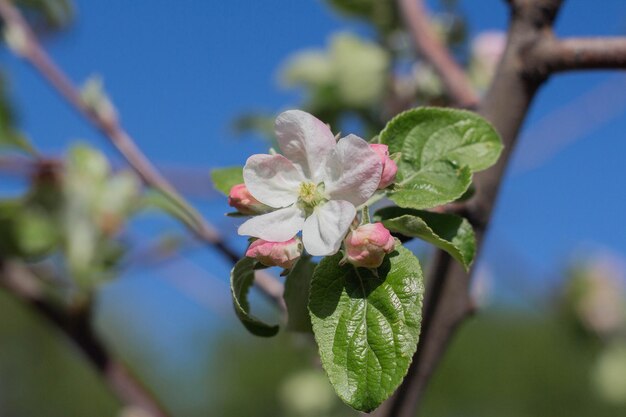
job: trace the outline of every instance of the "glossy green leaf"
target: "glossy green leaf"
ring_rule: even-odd
[[[311,261],[309,257],[303,256],[296,264],[286,277],[284,292],[284,298],[287,308],[288,316],[287,329],[296,332],[312,332],[310,316],[308,309],[308,304],[311,280],[316,264]]]
[[[417,108],[402,113],[389,122],[380,135],[380,142],[389,146],[389,153],[402,153],[398,164],[397,185],[389,197],[401,207],[420,209],[428,208],[454,201],[463,195],[471,183],[471,173],[488,168],[496,162],[502,150],[502,143],[494,128],[480,116],[466,111],[438,108]]]
[[[238,167],[231,167],[227,168],[215,169],[211,171],[211,176],[215,189],[216,189],[226,195],[228,195],[231,189],[235,185],[240,184],[244,182],[243,177],[243,167],[236,166]]]
[[[258,336],[267,337],[274,336],[278,331],[279,327],[276,325],[269,325],[254,317],[250,313],[250,306],[247,298],[249,290],[254,281],[254,265],[256,261],[251,258],[245,257],[237,262],[231,272],[231,292],[236,313],[243,325],[252,333]]]
[[[399,233],[405,236],[420,238],[447,252],[464,266],[467,271],[474,259],[476,248],[476,244],[474,232],[469,222],[461,216],[395,207],[388,207],[377,211],[374,216],[377,221],[381,221],[386,228],[393,232]]]
[[[374,409],[392,394],[403,380],[417,346],[420,331],[422,299],[424,290],[422,274],[419,262],[410,251],[398,244],[397,250],[391,253],[377,270],[356,268],[349,264],[340,266],[341,253],[322,259],[313,276],[309,306],[314,334],[319,347],[322,364],[340,398],[355,409],[368,412]]]

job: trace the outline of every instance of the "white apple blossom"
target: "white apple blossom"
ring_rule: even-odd
[[[275,128],[279,146],[282,154],[274,155],[259,154],[251,156],[247,161],[243,171],[244,182],[253,197],[276,210],[251,218],[239,227],[238,233],[274,242],[285,242],[301,231],[304,248],[313,256],[324,256],[336,253],[356,214],[356,207],[366,202],[377,190],[381,177],[382,165],[379,156],[371,149],[366,141],[354,135],[349,135],[337,141],[328,126],[313,116],[303,111],[291,110],[278,115]]]

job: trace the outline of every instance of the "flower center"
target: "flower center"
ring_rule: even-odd
[[[303,205],[307,208],[313,208],[321,202],[324,198],[320,189],[323,189],[323,184],[317,185],[311,182],[304,182],[300,184],[299,191],[299,199]]]

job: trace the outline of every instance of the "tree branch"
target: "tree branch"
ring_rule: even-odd
[[[538,73],[543,76],[558,72],[577,70],[602,69],[618,69],[626,67],[626,37],[607,37],[605,38],[583,38],[553,39],[539,43],[536,47],[531,49],[527,55],[527,72],[532,73]]]
[[[39,73],[73,108],[102,133],[111,142],[148,186],[158,190],[186,213],[189,220],[182,220],[190,231],[198,238],[215,248],[230,261],[234,263],[239,259],[239,255],[227,247],[217,230],[194,209],[159,172],[137,146],[131,137],[123,128],[115,115],[106,115],[90,107],[82,98],[80,92],[54,62],[42,47],[33,31],[20,12],[9,0],[0,0],[0,16],[6,25],[5,30],[9,31],[14,52],[32,65]],[[163,417],[167,415],[156,399],[149,395],[138,395],[146,392],[136,379],[130,378],[128,372],[121,372],[122,366],[110,358],[104,345],[99,342],[91,326],[90,305],[73,316],[70,329],[66,324],[63,311],[51,311],[43,300],[21,297],[39,312],[57,326],[79,346],[122,399],[153,413],[155,417]],[[263,271],[257,271],[255,284],[265,296],[276,303],[284,313],[285,307],[282,297],[282,284],[271,275]],[[25,295],[18,292],[16,287],[6,287],[19,297]],[[111,372],[109,366],[115,367]]]
[[[52,303],[47,300],[37,278],[23,265],[17,262],[0,260],[0,285],[23,303],[28,306],[73,341],[83,354],[102,375],[104,380],[112,391],[125,402],[139,407],[153,417],[168,417],[163,407],[146,387],[120,363],[113,359],[92,329],[91,322],[91,312],[92,304],[90,303],[70,309]]]
[[[432,66],[440,77],[447,91],[456,105],[466,108],[474,108],[478,103],[478,97],[471,85],[464,71],[456,62],[449,52],[446,46],[438,38],[432,27],[426,8],[422,0],[398,0],[398,6],[412,35],[415,44],[419,51]]]
[[[8,0],[0,0],[0,15],[7,25],[9,30],[13,30],[17,37],[18,48],[16,52],[29,62],[74,109],[99,130],[103,133],[144,181],[147,185],[161,192],[175,204],[185,211],[189,220],[181,219],[192,233],[201,240],[214,247],[231,262],[235,263],[241,256],[229,248],[217,230],[209,223],[189,204],[178,193],[165,177],[163,177],[136,145],[133,139],[122,127],[116,117],[106,117],[89,107],[83,100],[79,91],[54,62],[42,47],[32,30],[17,8]],[[258,271],[255,285],[269,298],[274,301],[277,287],[282,285],[272,276],[263,271]]]
[[[496,166],[475,176],[476,194],[465,206],[465,216],[472,220],[476,232],[477,248],[481,246],[496,200],[501,183],[519,132],[534,96],[546,78],[539,77],[525,77],[522,55],[530,46],[545,40],[546,29],[552,26],[562,2],[561,0],[511,0],[511,21],[506,49],[490,88],[479,107],[479,113],[492,123],[503,139],[504,150]],[[378,417],[413,417],[429,381],[447,348],[458,325],[474,311],[469,294],[470,276],[445,253],[438,251],[428,274],[420,342],[404,382],[393,396],[374,413]]]

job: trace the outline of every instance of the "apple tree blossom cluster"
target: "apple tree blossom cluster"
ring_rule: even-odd
[[[289,269],[305,249],[312,256],[329,256],[338,252],[344,244],[346,255],[345,260],[359,267],[377,268],[382,263],[384,255],[394,250],[394,240],[381,223],[359,225],[357,210],[368,202],[377,191],[391,186],[395,179],[398,165],[389,157],[388,146],[381,144],[371,144],[353,134],[337,140],[327,125],[310,114],[296,109],[281,113],[276,120],[275,128],[281,154],[259,154],[249,157],[243,169],[244,183],[235,185],[230,189],[228,203],[240,213],[253,216],[239,227],[239,234],[256,238],[247,251],[246,256],[254,258],[266,266],[278,266]],[[297,235],[301,232],[301,240]]]
[[[237,211],[230,215],[246,218],[238,227],[239,235],[250,237],[247,250],[231,271],[231,293],[236,314],[246,329],[258,336],[269,337],[279,332],[279,326],[266,323],[252,314],[248,294],[259,268],[282,267],[287,331],[314,333],[323,367],[339,397],[355,409],[366,412],[373,410],[392,394],[405,376],[419,339],[424,285],[419,259],[402,243],[415,238],[423,240],[446,252],[468,270],[473,261],[476,249],[475,236],[469,221],[447,211],[447,204],[468,198],[473,173],[491,167],[497,160],[502,148],[501,140],[491,125],[479,116],[468,111],[423,107],[405,111],[390,120],[375,138],[369,142],[353,134],[335,136],[327,124],[305,111],[291,110],[281,113],[275,120],[276,151],[249,156],[244,166],[213,170],[215,188],[228,196],[228,204]]]

